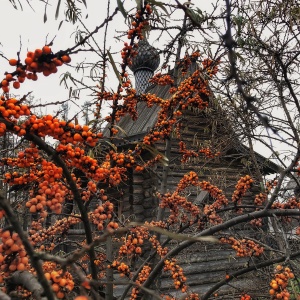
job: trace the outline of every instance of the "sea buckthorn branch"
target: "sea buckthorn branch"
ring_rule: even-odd
[[[264,249],[263,247],[256,243],[252,240],[246,239],[239,240],[233,237],[225,238],[227,237],[222,237],[220,240],[221,243],[226,243],[232,246],[232,247],[236,252],[238,257],[253,256],[259,256],[263,253]]]
[[[180,289],[182,293],[185,293],[187,291],[186,278],[184,275],[183,270],[177,263],[177,260],[173,258],[170,260],[166,259],[164,262],[164,269],[163,269],[165,272],[170,271],[174,284],[175,289]]]
[[[21,63],[19,58],[17,59],[10,59],[9,62],[11,66],[17,66],[16,70],[10,73],[6,72],[5,74],[5,78],[1,81],[0,86],[5,93],[9,93],[9,86],[10,82],[13,82],[13,87],[17,89],[21,86],[19,85],[24,82],[26,78],[36,81],[38,78],[36,73],[40,73],[42,72],[44,76],[48,76],[52,73],[57,73],[57,67],[61,66],[64,63],[68,63],[71,61],[69,55],[73,53],[76,53],[75,49],[81,45],[82,45],[91,37],[96,33],[116,15],[119,9],[116,7],[114,12],[108,17],[104,20],[102,24],[96,27],[93,31],[77,44],[74,46],[65,50],[62,50],[54,54],[49,46],[45,45],[42,49],[37,49],[33,52],[29,51],[25,60],[25,64]],[[13,78],[17,75],[17,80]]]
[[[45,152],[58,166],[62,168],[64,176],[69,185],[74,197],[74,199],[79,209],[82,218],[86,236],[87,242],[89,244],[91,244],[93,240],[92,235],[90,224],[88,221],[88,216],[87,211],[84,205],[79,191],[75,182],[66,165],[55,150],[47,144],[39,137],[31,133],[26,133],[25,137],[27,140],[32,142]],[[94,263],[95,259],[96,259],[93,247],[89,251],[90,257],[92,274],[93,278],[97,279],[97,269]],[[0,120],[7,126],[10,131],[14,132],[14,128],[12,123],[6,120]]]
[[[165,74],[157,73],[149,80],[149,83],[153,83],[154,84],[163,86],[170,85],[172,88],[173,83],[174,85],[174,80],[169,74]]]
[[[113,216],[114,206],[110,201],[106,201],[106,202],[99,206],[95,208],[94,212],[89,213],[89,217],[92,223],[96,225],[99,231],[103,230],[105,227],[108,231],[118,229],[119,227],[118,223],[112,221]],[[106,226],[104,226],[105,224],[106,222]]]
[[[228,205],[228,200],[224,194],[223,191],[206,181],[201,181],[203,182],[198,183],[202,190],[207,191],[211,197],[215,200],[212,204],[207,204],[205,205],[203,210],[204,214],[208,219],[210,223],[214,224],[218,224],[222,223],[222,218],[218,215],[217,211],[224,207]]]
[[[38,279],[42,286],[44,290],[44,292],[47,296],[49,300],[55,300],[53,292],[47,280],[43,271],[42,265],[42,261],[37,257],[33,247],[29,241],[18,220],[8,201],[1,191],[0,196],[0,207],[4,210],[6,214],[6,218],[7,218],[14,229],[19,236],[30,259],[31,263],[37,274]]]
[[[53,73],[57,73],[57,67],[61,66],[65,63],[70,63],[71,59],[66,51],[59,51],[58,53],[54,54],[49,46],[45,45],[42,49],[37,49],[33,52],[29,51],[24,61],[24,64],[20,62],[20,59],[10,59],[9,62],[10,65],[16,67],[16,70],[10,73],[6,73],[5,78],[1,81],[0,86],[4,93],[8,93],[10,83],[13,82],[13,87],[17,90],[20,86],[20,84],[24,82],[26,78],[30,80],[36,81],[38,78],[37,73],[43,73],[44,76],[48,76]],[[17,76],[17,79],[13,78]]]
[[[180,222],[180,224],[184,224],[187,223],[191,225],[195,222],[192,218],[196,219],[199,217],[200,211],[199,207],[191,202],[187,200],[188,199],[184,196],[179,195],[176,191],[173,193],[167,193],[163,195],[158,196],[160,200],[160,207],[164,209],[165,208],[169,208],[170,210],[170,214],[167,222],[171,225]],[[190,215],[189,217],[185,212],[189,213]]]
[[[284,269],[282,265],[277,265],[275,269],[274,276],[275,277],[270,283],[271,288],[269,291],[270,296],[271,294],[271,299],[280,299],[289,300],[290,298],[290,294],[287,289],[287,287],[289,280],[294,278],[295,277],[293,272],[291,272],[290,268],[286,267]]]
[[[40,250],[44,250],[45,248],[44,242],[47,240],[52,240],[58,235],[62,235],[62,234],[67,232],[71,226],[77,224],[82,221],[79,215],[77,216],[72,216],[58,220],[52,225],[50,227],[36,231],[31,229],[29,232],[30,232],[30,236],[29,238],[33,245],[36,246],[40,245]]]
[[[286,256],[281,256],[281,257],[268,260],[258,263],[255,264],[246,268],[239,270],[230,274],[225,278],[209,289],[201,299],[204,300],[208,300],[211,295],[221,287],[241,275],[248,273],[252,271],[261,269],[270,266],[274,265],[274,264],[283,262],[286,260]],[[300,251],[296,252],[291,255],[291,258],[296,258],[300,256]]]
[[[300,214],[299,210],[285,210],[281,209],[279,210],[275,210],[271,209],[266,211],[265,210],[248,213],[231,219],[220,224],[215,225],[207,229],[202,230],[201,232],[195,235],[195,237],[205,236],[214,234],[227,229],[238,224],[250,221],[252,219],[263,217],[273,217],[273,215],[280,216],[285,216],[289,215],[291,216],[296,215],[294,216],[299,216]],[[146,288],[151,285],[151,284],[158,274],[162,271],[164,264],[164,259],[170,259],[179,253],[184,249],[190,246],[195,243],[192,241],[183,241],[177,246],[172,249],[166,254],[164,258],[157,262],[156,266],[153,269],[145,283],[143,284]],[[296,254],[291,254],[290,258],[291,257],[295,257],[300,255],[298,251]],[[262,264],[258,264],[251,268],[250,271],[255,269],[257,265],[259,266]],[[225,279],[220,286],[224,285],[227,281]],[[278,259],[282,262],[286,257]],[[248,270],[244,273],[249,272]]]
[[[118,255],[119,253],[119,258],[125,257],[125,256],[130,258],[134,256],[136,256],[142,254],[142,247],[144,243],[144,240],[148,240],[149,238],[149,233],[147,228],[146,227],[138,226],[140,227],[135,227],[131,228],[129,234],[125,237],[122,238],[123,242],[123,245],[119,248]]]
[[[182,157],[181,162],[184,163],[188,162],[189,159],[194,157],[198,157],[199,155],[198,153],[192,150],[188,150],[185,143],[182,141],[180,141],[179,143],[180,151],[181,155],[182,153]]]
[[[27,271],[16,271],[6,280],[7,294],[10,294],[10,291],[15,291],[17,286],[21,286],[23,287],[31,293],[28,297],[31,296],[37,299],[46,299],[46,297],[42,297],[43,292],[43,288],[36,278],[33,274]],[[0,295],[1,299],[6,299],[1,297]],[[10,296],[9,299],[11,299]]]
[[[44,262],[43,267],[45,274],[45,276],[50,283],[53,291],[54,291],[58,299],[63,299],[65,296],[65,294],[69,293],[74,289],[75,283],[72,274],[66,269],[60,269],[55,262],[51,262],[47,261],[48,262]]]
[[[255,195],[254,202],[254,203],[257,207],[256,210],[262,209],[263,207],[266,203],[268,196],[273,188],[277,185],[277,180],[273,180],[271,181],[267,181],[266,184],[265,191]],[[263,221],[262,218],[258,218],[260,219],[255,219],[250,221],[250,224],[254,226],[260,227],[263,225]],[[275,208],[274,206],[273,208]]]
[[[135,282],[137,286],[137,287],[133,287],[131,294],[130,300],[132,300],[136,299],[139,292],[138,286],[139,287],[147,278],[148,275],[151,271],[151,267],[147,265],[143,266],[142,270],[138,273],[138,277],[136,281]]]
[[[164,140],[169,138],[176,123],[178,132],[180,126],[178,121],[184,111],[190,106],[203,110],[208,106],[208,98],[210,94],[208,86],[208,81],[200,72],[200,70],[196,70],[193,74],[179,84],[178,89],[170,91],[173,93],[170,99],[165,100],[157,97],[151,94],[145,94],[141,96],[142,101],[146,101],[148,106],[152,106],[154,103],[160,106],[162,108],[159,112],[157,121],[152,130],[145,137],[143,142],[148,145],[161,139]],[[192,54],[199,56],[200,54],[197,52]],[[187,56],[186,60],[190,56]]]
[[[131,27],[128,31],[127,37],[130,41],[130,43],[124,43],[124,46],[121,52],[122,61],[121,66],[120,82],[118,85],[117,93],[113,95],[112,113],[106,119],[110,124],[110,136],[114,136],[117,132],[114,126],[115,122],[128,110],[132,116],[135,120],[136,116],[135,106],[137,99],[135,90],[131,88],[131,82],[128,78],[128,75],[126,71],[127,66],[132,64],[131,57],[137,56],[137,44],[133,44],[136,37],[140,40],[144,39],[142,33],[143,28],[149,24],[147,19],[152,12],[151,6],[144,2],[144,6],[137,10],[136,14],[132,16],[133,20],[131,24]],[[125,99],[126,104],[130,104],[128,109],[126,109],[123,104],[122,107],[119,107],[119,100],[123,98],[120,93],[123,91],[123,86],[127,91],[127,96]],[[119,109],[121,112],[119,113]]]
[[[43,252],[39,252],[35,254],[40,257],[43,260],[47,260],[52,261],[58,264],[60,264],[62,269],[72,264],[77,262],[78,260],[86,255],[92,247],[94,248],[102,243],[107,240],[107,238],[115,234],[123,234],[128,232],[128,228],[119,228],[116,230],[107,230],[103,232],[100,236],[94,238],[92,243],[88,244],[82,245],[80,249],[76,250],[71,254],[66,257],[63,258]]]
[[[236,204],[241,204],[241,200],[242,198],[251,187],[254,181],[249,175],[247,175],[245,176],[240,178],[236,186],[235,185],[235,190],[232,196],[232,201]]]
[[[215,158],[221,155],[221,152],[220,151],[212,150],[211,147],[205,147],[198,150],[199,153],[204,154],[204,156],[207,158],[211,158],[209,159]]]

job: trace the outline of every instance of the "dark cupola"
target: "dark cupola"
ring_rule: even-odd
[[[130,65],[130,69],[133,71],[135,78],[135,87],[138,94],[144,93],[146,89],[149,85],[149,79],[153,76],[154,72],[158,67],[160,62],[160,58],[158,52],[154,47],[150,45],[146,39],[138,41],[138,46],[137,50],[138,54],[132,59],[132,65]]]

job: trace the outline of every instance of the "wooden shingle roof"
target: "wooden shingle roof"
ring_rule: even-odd
[[[118,146],[126,145],[134,143],[141,142],[146,134],[151,130],[157,121],[158,113],[160,109],[159,105],[154,105],[149,108],[145,102],[139,102],[137,105],[138,118],[134,122],[129,115],[123,116],[117,125],[121,129],[114,138],[114,143]],[[213,104],[218,106],[217,110],[220,112],[219,121],[223,122],[223,126],[230,132],[231,140],[229,145],[230,149],[228,151],[235,155],[239,156],[250,157],[250,151],[248,147],[241,142],[234,129],[228,117],[226,119],[226,114],[218,104]],[[258,153],[255,153],[256,158],[261,167],[264,175],[276,173],[282,169],[279,166]],[[146,93],[153,94],[163,99],[167,99],[172,96],[169,92],[170,86],[164,86],[152,85],[147,88]],[[193,62],[189,68],[188,74],[192,74],[198,67],[198,63]],[[108,128],[105,128],[104,135],[108,136]]]

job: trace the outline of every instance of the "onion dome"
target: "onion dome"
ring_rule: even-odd
[[[149,79],[153,76],[154,72],[158,67],[160,63],[160,59],[158,51],[154,47],[149,44],[147,40],[144,39],[139,41],[137,51],[137,55],[132,58],[132,63],[129,67],[133,72],[135,76],[135,80],[136,88],[138,94],[144,93],[146,89],[149,85]]]

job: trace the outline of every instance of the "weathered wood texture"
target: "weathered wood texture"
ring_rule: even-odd
[[[177,184],[187,172],[193,171],[197,173],[200,180],[208,181],[222,189],[230,202],[231,197],[239,178],[247,174],[254,176],[253,167],[250,157],[239,151],[239,143],[234,135],[221,124],[214,128],[207,114],[197,114],[188,112],[183,118],[185,127],[180,139],[174,136],[171,141],[171,148],[169,160],[169,169],[167,179],[167,191],[171,192],[175,190]],[[243,267],[252,262],[253,258],[237,258],[231,248],[219,244],[215,245],[201,244],[197,243],[183,251],[177,258],[187,278],[187,282],[190,286],[190,291],[196,292],[202,295],[215,284],[225,278],[226,274]],[[129,200],[124,200],[123,207],[131,207],[131,216],[128,209],[123,211],[126,216],[138,221],[152,220],[156,218],[159,203],[156,195],[159,191],[164,170],[162,165],[157,165],[148,171],[133,174],[132,199],[131,205],[124,204]],[[268,290],[263,277],[258,273],[235,279],[228,285],[223,286],[217,293],[221,299],[233,299],[238,298],[243,290],[252,291],[252,295],[261,295]],[[217,151],[221,151],[221,156],[211,159],[207,159],[201,155],[185,163],[181,163],[181,155],[178,144],[180,140],[184,141],[189,149],[199,150],[203,147],[210,146]],[[163,294],[170,294],[178,298],[182,297],[182,293],[174,289],[173,280],[168,273],[163,273],[157,285],[154,282],[153,288]],[[235,228],[240,237],[253,236],[260,234],[250,226],[244,224]],[[253,204],[254,196],[260,190],[255,186],[244,197],[243,204]],[[196,201],[197,197],[201,191],[199,188],[188,188],[187,193],[189,200]],[[161,153],[165,153],[165,143],[161,142],[155,146]],[[122,293],[122,287],[115,287],[116,296]],[[230,230],[225,233],[230,234]]]

